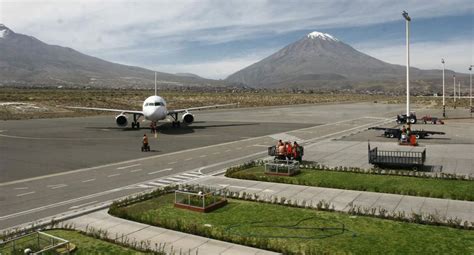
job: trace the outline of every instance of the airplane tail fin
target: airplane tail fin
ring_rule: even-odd
[[[157,74],[155,71],[155,97],[157,94]]]

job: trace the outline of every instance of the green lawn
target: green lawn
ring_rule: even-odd
[[[148,254],[127,248],[105,241],[96,239],[82,234],[76,231],[70,230],[47,230],[46,233],[65,239],[77,246],[77,250],[73,254],[79,255],[100,254],[118,254],[122,255],[135,254]],[[4,255],[11,254],[24,254],[21,250],[12,253],[10,249],[2,250],[3,246],[0,245],[0,254]],[[53,253],[47,253],[50,254],[55,254]]]
[[[233,242],[257,246],[290,254],[303,252],[307,254],[326,253],[349,254],[365,254],[369,253],[378,254],[474,254],[474,231],[463,230],[446,227],[432,226],[359,216],[351,216],[347,214],[335,212],[328,212],[277,205],[238,200],[229,200],[229,204],[211,213],[200,213],[173,207],[174,194],[169,194],[124,207],[115,207],[109,212],[114,215],[145,223]],[[307,251],[312,249],[312,253]]]
[[[274,176],[264,175],[264,166],[258,166],[234,172],[230,174],[226,174],[227,177],[272,182],[286,183],[322,187],[356,190],[419,196],[440,198],[464,200],[474,201],[474,181],[460,180],[433,179],[429,178],[401,176],[368,174],[330,171],[309,169],[302,169],[300,174],[291,177],[281,176]]]

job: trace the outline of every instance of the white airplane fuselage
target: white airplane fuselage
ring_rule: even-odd
[[[162,97],[154,95],[147,98],[144,102],[142,107],[142,111],[145,119],[154,122],[165,119],[168,113],[167,107],[166,106],[166,102]]]

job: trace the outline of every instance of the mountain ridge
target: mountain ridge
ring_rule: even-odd
[[[0,24],[0,57],[0,85],[54,85],[104,87],[109,87],[113,88],[122,87],[147,88],[153,85],[155,72],[144,68],[113,63],[99,58],[87,55],[68,47],[47,44],[31,36],[16,33],[4,25]],[[173,86],[210,86],[223,85],[215,81],[199,77],[183,76],[161,72],[157,72],[158,85],[162,87]]]

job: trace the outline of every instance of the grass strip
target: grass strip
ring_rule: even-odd
[[[319,254],[323,253],[352,254],[365,254],[369,253],[380,254],[413,254],[417,253],[430,254],[470,254],[474,252],[474,231],[457,229],[446,227],[425,225],[387,220],[362,216],[351,216],[347,214],[336,212],[328,212],[270,204],[230,199],[228,205],[210,213],[200,213],[173,207],[174,194],[169,194],[123,207],[114,207],[108,212],[116,216],[148,224],[217,239],[290,254]]]
[[[289,177],[285,176],[273,176],[264,174],[264,166],[258,166],[236,171],[228,172],[225,176],[234,178],[301,185],[343,189],[408,195],[438,198],[462,200],[474,201],[474,181],[464,180],[453,180],[403,176],[384,175],[344,172],[329,171],[310,169],[301,169],[301,173],[297,175]]]

